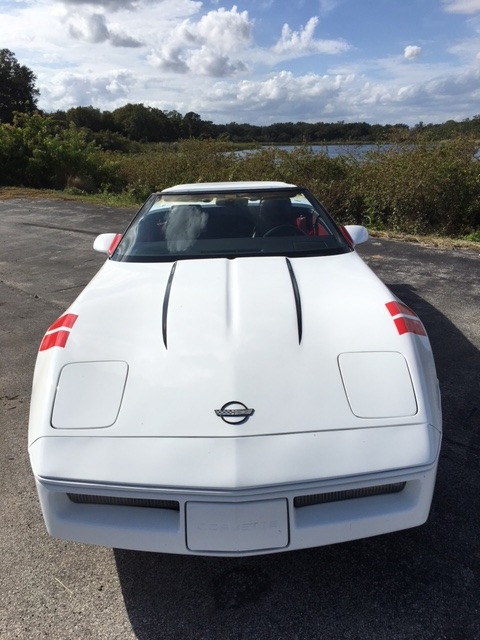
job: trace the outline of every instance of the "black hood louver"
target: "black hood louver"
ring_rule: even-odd
[[[303,327],[302,322],[302,314],[301,301],[300,294],[297,281],[294,272],[292,264],[288,258],[286,258],[286,261],[292,285],[294,295],[296,310],[297,319],[298,337],[299,344],[301,344]]]
[[[172,267],[168,280],[165,292],[162,311],[162,332],[163,340],[166,350],[167,348],[167,325],[168,309],[171,290],[174,275],[176,270],[177,262],[175,262]]]

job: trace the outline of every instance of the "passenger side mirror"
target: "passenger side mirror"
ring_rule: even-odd
[[[360,225],[345,225],[344,228],[346,230],[353,242],[353,246],[366,242],[369,238],[368,230],[364,226]]]

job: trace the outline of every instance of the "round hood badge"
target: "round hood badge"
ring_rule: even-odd
[[[215,410],[216,415],[222,418],[223,421],[231,425],[240,425],[246,422],[254,413],[254,409],[249,408],[241,402],[232,401],[223,405],[220,410]]]

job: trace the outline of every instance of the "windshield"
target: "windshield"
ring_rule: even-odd
[[[298,256],[343,253],[351,250],[341,232],[318,202],[305,190],[288,188],[236,192],[222,191],[212,192],[200,191],[161,193],[150,196],[125,233],[111,259],[121,261],[149,262],[185,259],[222,257],[233,258],[242,256],[269,255]]]

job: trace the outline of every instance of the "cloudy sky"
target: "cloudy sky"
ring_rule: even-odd
[[[284,121],[366,121],[372,123],[425,123],[468,118],[480,113],[480,0],[238,0],[235,4],[214,0],[0,0],[0,47],[12,50],[17,60],[35,73],[40,94],[39,107],[48,111],[91,105],[102,110],[112,110],[129,102],[153,106],[164,110],[193,111],[218,124],[232,121],[262,124]]]

